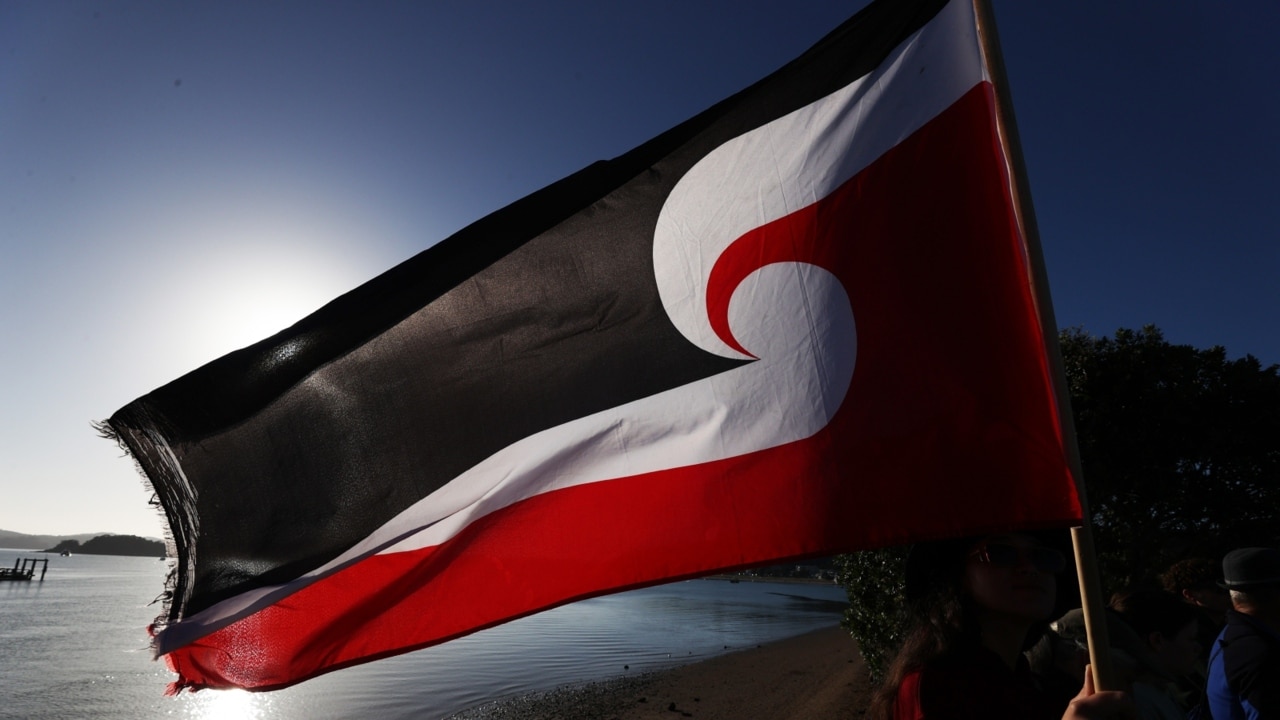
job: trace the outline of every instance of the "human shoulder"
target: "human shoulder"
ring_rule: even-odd
[[[1280,636],[1238,612],[1228,616],[1228,625],[1219,638],[1210,670],[1210,694],[1214,702],[1224,705],[1239,702],[1261,713],[1260,717],[1280,717]]]
[[[979,646],[952,653],[930,662],[918,673],[915,692],[919,709],[918,717],[927,720],[987,720],[1010,718],[1033,720],[1040,718],[1059,719],[1061,708],[1055,710],[1046,695],[1035,686],[1028,668],[1020,667],[1018,671],[1011,670],[996,654]],[[895,720],[905,720],[903,715]]]
[[[1221,653],[1221,661],[1230,673],[1232,668],[1280,662],[1280,636],[1244,614],[1232,611],[1228,615],[1228,621],[1217,642]]]

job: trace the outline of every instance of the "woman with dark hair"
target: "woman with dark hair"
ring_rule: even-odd
[[[913,627],[874,698],[868,716],[874,720],[1021,720],[1129,717],[1133,708],[1122,693],[1093,693],[1090,681],[1066,710],[1038,687],[1022,653],[1035,642],[1054,613],[1057,596],[1057,575],[1066,568],[1064,553],[1032,535],[1014,534],[920,544],[913,549],[907,562],[906,595]]]

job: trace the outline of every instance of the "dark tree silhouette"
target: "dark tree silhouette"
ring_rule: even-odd
[[[163,557],[166,553],[165,544],[159,541],[128,535],[101,535],[82,543],[75,540],[66,540],[43,552],[60,553],[65,551],[75,554],[110,555],[154,557]]]
[[[1149,325],[1138,331],[1121,329],[1111,338],[1093,336],[1078,328],[1064,331],[1060,339],[1104,583],[1111,588],[1147,582],[1178,558],[1195,554],[1218,556],[1237,546],[1275,543],[1280,515],[1280,366],[1264,367],[1252,356],[1230,361],[1221,346],[1204,350],[1168,343],[1157,328]]]

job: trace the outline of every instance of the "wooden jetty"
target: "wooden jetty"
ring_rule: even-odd
[[[14,568],[0,568],[0,581],[12,580],[17,581],[30,581],[34,579],[36,568],[43,562],[38,580],[42,582],[47,571],[48,558],[22,558],[15,559]]]

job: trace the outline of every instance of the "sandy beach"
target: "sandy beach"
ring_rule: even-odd
[[[827,718],[857,718],[863,715],[870,689],[866,669],[848,632],[834,626],[785,640],[720,656],[705,661],[634,678],[624,678],[559,689],[482,706],[454,716],[454,720],[642,720],[658,718],[695,718],[701,720],[737,720],[754,717],[764,720],[823,720]]]

